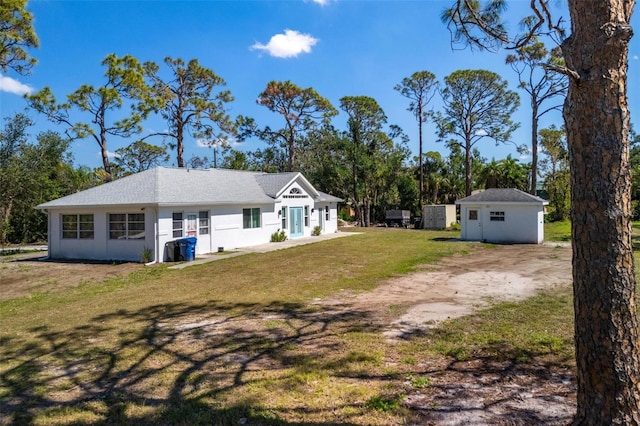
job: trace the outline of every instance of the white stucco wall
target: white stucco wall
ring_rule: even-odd
[[[161,256],[160,261],[164,261],[164,247],[167,242],[187,237],[186,232],[186,220],[189,213],[197,214],[201,211],[207,211],[209,215],[209,234],[203,235],[197,234],[196,255],[216,252],[220,246],[225,250],[261,244],[269,242],[271,234],[276,231],[279,225],[279,221],[273,204],[269,205],[255,205],[235,205],[215,206],[163,207],[158,209],[158,239]],[[243,212],[244,208],[259,208],[261,216],[260,228],[243,229]],[[181,237],[173,237],[173,213],[183,213],[183,227],[185,231]]]
[[[542,243],[544,238],[544,209],[543,205],[523,204],[461,204],[461,239],[495,242],[514,243]],[[490,221],[491,212],[504,212],[505,221]],[[478,220],[474,221],[469,219],[469,210],[478,210]]]
[[[141,261],[144,248],[154,248],[154,217],[139,207],[133,208],[113,208],[96,210],[92,209],[80,209],[66,210],[57,209],[49,211],[49,229],[48,242],[49,254],[51,258],[96,260],[111,261]],[[131,239],[115,240],[109,239],[108,224],[108,217],[109,213],[145,213],[145,237],[141,239]],[[94,214],[94,239],[62,239],[62,218],[63,214]]]
[[[309,222],[303,226],[303,237],[311,236],[315,227],[319,225],[322,229],[322,233],[332,233],[337,231],[337,203],[317,202],[309,194],[308,190],[297,182],[293,182],[290,186],[286,188],[281,196],[277,198],[278,205],[276,209],[296,207],[302,207],[304,216],[304,207],[308,205],[308,210]],[[294,188],[298,189],[305,198],[290,198],[290,191]],[[285,232],[290,239],[291,237],[289,217],[288,216]],[[276,229],[282,229],[281,217],[279,215],[280,223]],[[329,211],[324,210],[329,206]]]
[[[322,203],[320,202],[316,204],[314,213],[312,215],[314,222],[311,227],[320,226],[322,227],[322,234],[334,233],[338,231],[338,216],[337,203],[332,202],[330,203]],[[320,216],[320,211],[322,215],[322,219]]]

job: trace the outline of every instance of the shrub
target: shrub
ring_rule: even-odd
[[[321,235],[322,230],[321,226],[315,226],[313,229],[312,234],[313,236],[317,236]]]
[[[142,263],[148,263],[152,261],[153,259],[153,251],[151,248],[145,247],[142,252],[141,255],[141,259]]]
[[[271,242],[282,242],[286,240],[288,238],[287,237],[284,231],[279,229],[271,235]]]

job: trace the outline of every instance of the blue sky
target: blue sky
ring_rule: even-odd
[[[503,62],[507,52],[491,53],[452,49],[449,32],[439,19],[441,12],[453,0],[413,1],[304,0],[258,1],[183,1],[161,0],[134,1],[88,0],[31,0],[27,8],[34,14],[35,28],[42,46],[31,53],[39,60],[30,76],[0,75],[0,117],[5,118],[23,110],[26,105],[21,94],[49,86],[60,101],[83,84],[102,85],[104,69],[99,63],[111,52],[119,56],[130,54],[141,60],[161,63],[166,56],[188,60],[194,58],[223,78],[234,97],[230,114],[254,117],[259,125],[282,126],[281,118],[254,102],[270,80],[289,80],[301,87],[311,87],[338,107],[341,96],[373,96],[387,114],[389,124],[398,124],[410,138],[410,148],[417,153],[417,122],[407,109],[409,101],[392,88],[404,78],[419,70],[430,70],[441,82],[445,76],[458,69],[487,69],[498,73],[511,82],[511,89],[516,90],[516,73]],[[640,34],[631,43],[629,65],[629,102],[635,129],[640,129],[640,49]],[[91,139],[73,142],[74,164],[97,167],[101,165],[98,145]],[[519,91],[523,102],[513,120],[521,122],[521,128],[512,136],[515,143],[529,143],[529,109],[526,93]],[[511,145],[496,146],[488,138],[478,146],[483,157],[500,159],[510,155],[521,157]],[[529,0],[512,0],[507,21],[514,27],[527,11]],[[443,144],[435,142],[435,128],[429,123],[424,130],[425,150],[447,151]],[[199,146],[195,139],[188,139],[185,148],[185,160],[194,155],[212,157],[211,149]],[[52,130],[64,131],[33,112],[31,116],[38,124],[32,131]],[[108,143],[111,152],[134,141],[111,137]],[[159,118],[145,123],[145,133],[165,128]],[[542,124],[562,125],[560,114],[546,116]],[[235,147],[242,150],[254,150],[263,146],[253,140]],[[344,112],[335,121],[337,128],[344,129]],[[635,28],[640,28],[637,10],[632,22]],[[436,95],[431,105],[437,110],[441,104]],[[553,5],[561,9],[564,2],[560,0]],[[175,165],[175,156],[172,152],[171,163]],[[159,144],[160,140],[148,139]]]

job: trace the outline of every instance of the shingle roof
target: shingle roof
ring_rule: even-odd
[[[518,203],[541,204],[549,204],[546,200],[514,188],[490,188],[472,195],[456,201],[456,204],[467,203]]]
[[[325,202],[343,202],[344,200],[338,197],[319,191],[318,190],[319,196],[316,200],[316,201]]]
[[[267,173],[256,175],[255,179],[266,194],[274,198],[278,196],[280,191],[294,179],[300,174],[292,171],[288,173],[281,173],[271,174]]]
[[[218,169],[194,169],[158,167],[152,169],[39,205],[38,208],[106,206],[125,205],[185,205],[208,204],[260,204],[273,202],[273,193],[279,192],[278,184],[286,185],[295,177],[296,173],[273,174],[254,172]],[[266,190],[260,183],[266,182]]]

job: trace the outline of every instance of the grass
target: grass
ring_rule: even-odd
[[[569,367],[573,362],[573,324],[568,314],[572,313],[572,297],[568,290],[554,294],[539,294],[523,302],[517,303],[510,302],[500,303],[475,315],[457,319],[434,331],[430,339],[434,342],[429,349],[437,354],[453,357],[458,360],[466,360],[476,357],[486,357],[496,361],[508,361],[522,364],[552,356],[556,363]]]
[[[550,222],[544,224],[544,234],[545,240],[550,241],[554,241],[569,242],[571,239],[571,222],[567,220],[568,221]]]
[[[448,255],[471,253],[477,245],[452,241],[458,233],[383,229],[357,230],[363,234],[262,254],[244,255],[175,271],[159,264],[130,275],[99,284],[89,283],[60,292],[34,295],[0,302],[0,424],[240,424],[399,424],[412,417],[402,403],[407,392],[429,392],[433,378],[424,368],[435,360],[489,359],[495,362],[572,364],[572,305],[569,293],[543,294],[521,303],[502,303],[473,316],[447,322],[443,326],[390,346],[367,312],[336,312],[313,305],[313,299],[348,292],[370,291],[383,279],[405,274]],[[398,314],[405,307],[391,304],[390,313]]]

